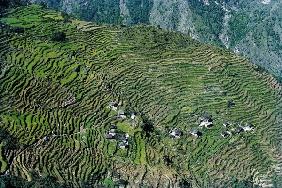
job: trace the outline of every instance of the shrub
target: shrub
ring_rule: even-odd
[[[68,14],[64,12],[61,13],[61,14],[64,20],[64,23],[66,23],[70,21],[71,16]]]

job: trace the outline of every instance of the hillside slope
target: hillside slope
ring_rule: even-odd
[[[60,1],[48,0],[30,0],[30,2],[44,2],[50,7],[64,11],[77,16],[82,19],[95,21],[101,23],[120,24],[122,23],[128,25],[143,23],[161,27],[168,30],[180,31],[183,33],[188,33],[194,38],[206,43],[207,42],[228,48],[237,53],[242,54],[249,58],[252,62],[261,66],[278,77],[282,78],[282,20],[282,2],[279,0],[239,0],[235,1],[225,0],[169,0],[108,0],[104,1],[98,0],[64,0]]]
[[[47,181],[56,181],[69,187],[89,187],[95,185],[104,185],[110,187],[115,184],[132,186],[175,187],[216,187],[236,185],[241,186],[274,186],[281,185],[282,163],[281,132],[282,106],[281,87],[275,79],[241,57],[218,48],[201,44],[182,34],[169,32],[147,26],[129,27],[115,27],[103,26],[77,20],[70,20],[63,14],[33,5],[15,9],[1,19],[0,52],[1,61],[0,84],[0,125],[1,173],[31,181],[40,178]],[[203,122],[202,116],[214,124],[210,127],[199,127]],[[202,133],[198,138],[190,133],[196,130]],[[182,134],[176,137],[179,130]]]

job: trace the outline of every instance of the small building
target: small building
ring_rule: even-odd
[[[111,129],[107,132],[106,137],[108,139],[115,139],[117,135],[116,133],[116,129]]]
[[[170,131],[169,135],[174,138],[180,138],[182,135],[182,131],[176,128],[174,128],[174,129]]]
[[[242,127],[245,132],[253,131],[254,130],[254,126],[251,124],[246,124],[246,126]]]
[[[221,134],[222,137],[225,138],[229,137],[231,134],[231,132],[227,131],[223,131]]]
[[[110,102],[109,104],[109,108],[115,111],[117,111],[118,107],[118,103],[116,102]]]
[[[223,126],[227,128],[228,127],[231,125],[229,122],[225,121],[223,122]]]
[[[110,129],[117,129],[117,126],[113,124],[111,124]]]
[[[116,134],[108,133],[106,135],[106,139],[115,139],[116,138]]]
[[[120,147],[118,148],[124,149],[129,147],[128,141],[123,141],[119,142],[118,146]]]
[[[49,140],[49,136],[45,136],[43,139],[44,142],[48,142]]]
[[[130,117],[133,121],[136,117],[136,112],[132,112]]]
[[[235,131],[236,134],[241,134],[239,133],[244,132],[244,130],[242,126],[240,126],[236,128]]]
[[[129,134],[127,132],[125,135],[126,140],[128,140],[129,136]]]
[[[110,127],[110,128],[109,132],[112,133],[116,133],[117,127],[116,125],[112,124]]]
[[[206,121],[202,121],[199,126],[202,127],[204,127],[209,128],[213,126],[213,122]]]
[[[125,119],[126,119],[126,115],[124,111],[123,110],[119,110],[118,113],[118,118]]]
[[[201,132],[197,130],[192,130],[191,129],[190,134],[197,138],[201,136],[202,136],[202,132]]]
[[[203,127],[209,128],[213,126],[213,119],[210,117],[212,116],[210,116],[206,114],[207,115],[205,115],[201,117],[200,118],[200,125],[198,126]]]
[[[116,134],[116,129],[109,129],[111,130],[107,133],[113,135],[115,136]]]
[[[213,120],[210,115],[206,114],[204,115],[198,119],[201,121],[199,122],[206,121],[212,122]]]
[[[117,135],[116,130],[116,128],[114,127],[112,128],[111,126],[111,129],[107,132],[106,137],[108,139],[115,139]]]

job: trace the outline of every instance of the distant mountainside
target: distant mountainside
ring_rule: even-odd
[[[154,0],[60,0],[29,0],[32,2],[43,2],[47,3],[49,7],[55,8],[75,15],[83,19],[94,21],[99,23],[122,24],[130,25],[141,23],[151,24],[166,29],[188,33],[193,37],[203,42],[207,42],[228,48],[237,53],[243,54],[251,59],[251,61],[263,67],[272,73],[281,78],[282,74],[282,2],[279,0],[239,0],[235,1],[229,0]]]
[[[164,187],[282,187],[282,126],[282,86],[270,75],[244,58],[225,49],[201,43],[184,34],[177,32],[170,32],[153,26],[110,26],[72,19],[68,15],[36,5],[14,8],[0,18],[0,187],[6,187]]]

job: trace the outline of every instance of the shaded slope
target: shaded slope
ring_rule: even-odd
[[[32,170],[41,175],[48,175],[69,186],[79,186],[116,183],[133,185],[176,186],[184,182],[189,182],[194,186],[219,186],[231,184],[235,180],[244,180],[261,185],[271,185],[274,178],[281,175],[281,90],[281,86],[271,77],[240,57],[220,49],[198,43],[186,36],[176,33],[171,33],[145,26],[126,28],[100,26],[90,23],[76,20],[68,21],[59,13],[43,9],[37,6],[30,6],[13,10],[2,22],[7,24],[1,30],[1,34],[0,117],[0,127],[17,139],[19,148],[7,148],[2,156],[9,164],[2,172],[32,180]],[[111,124],[116,124],[120,135],[129,134],[129,149],[119,149],[120,140],[107,140],[105,136]],[[224,138],[220,135],[225,129],[222,124],[225,120],[233,124],[228,130],[232,132],[239,124],[252,123],[256,129],[252,132],[234,133],[228,138]],[[108,104],[113,101],[117,101],[120,109],[126,112],[137,112],[136,118],[131,119],[128,113],[126,119],[117,118],[118,113],[110,109]],[[206,113],[213,116],[214,126],[210,129],[198,127],[200,117]],[[179,139],[170,138],[169,131],[176,127],[184,133]],[[55,32],[66,32],[66,40],[61,42],[52,41]],[[197,139],[190,135],[189,131],[194,128],[200,129],[204,136]],[[234,105],[228,105],[228,101],[233,101]]]

